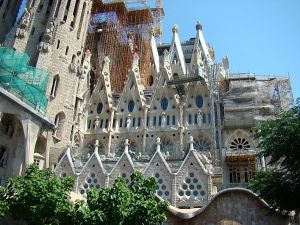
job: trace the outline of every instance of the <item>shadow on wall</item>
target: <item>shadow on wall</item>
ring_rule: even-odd
[[[229,189],[226,189],[216,194],[208,204],[208,205],[200,209],[180,209],[170,206],[169,208],[167,225],[197,225],[201,224],[206,225],[250,225],[254,224],[265,225],[285,225],[289,224],[288,217],[275,212],[270,208],[268,204],[251,191],[246,189],[238,188],[233,188]]]

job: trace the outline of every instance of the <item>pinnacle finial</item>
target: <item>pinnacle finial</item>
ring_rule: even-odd
[[[190,136],[189,139],[188,144],[189,142],[189,150],[194,150],[194,148],[193,144],[194,144],[193,136]]]
[[[162,140],[158,137],[156,142],[157,148],[156,146],[156,151],[160,151],[161,141]]]
[[[174,33],[178,33],[179,31],[178,25],[176,24],[175,23],[172,29],[173,34]]]
[[[196,30],[202,30],[202,26],[200,22],[201,21],[197,21],[196,28]]]
[[[128,153],[129,149],[129,140],[127,139],[125,139],[125,144],[124,142],[125,148],[124,152],[127,153]]]
[[[98,153],[99,144],[99,140],[95,140],[94,148],[95,146],[94,152],[97,153]]]

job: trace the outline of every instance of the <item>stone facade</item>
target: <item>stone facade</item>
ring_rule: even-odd
[[[215,208],[220,211],[220,217],[212,218],[211,224],[239,224],[245,210],[235,208],[238,204],[229,203],[229,198],[223,195],[211,201],[218,191],[229,187],[246,186],[256,170],[265,167],[265,159],[257,156],[257,143],[252,136],[254,127],[257,122],[270,118],[281,108],[287,109],[294,103],[289,78],[258,77],[251,74],[234,74],[228,72],[229,60],[225,56],[220,62],[216,62],[213,49],[206,43],[200,22],[196,24],[195,37],[183,43],[180,42],[177,25],[172,28],[173,35],[171,44],[156,46],[154,33],[151,37],[151,59],[149,76],[153,82],[150,86],[144,86],[138,52],[132,52],[132,65],[127,74],[127,79],[121,92],[113,91],[111,83],[111,65],[116,63],[105,57],[99,69],[95,70],[91,52],[85,47],[93,0],[29,0],[22,15],[15,25],[5,22],[6,26],[0,28],[0,38],[6,33],[5,44],[19,51],[26,52],[31,58],[30,65],[47,69],[50,74],[47,91],[48,103],[46,117],[56,126],[53,132],[44,132],[40,120],[28,121],[21,126],[23,120],[7,117],[1,121],[5,125],[9,121],[16,124],[17,133],[13,133],[11,140],[6,140],[5,145],[14,142],[13,148],[25,153],[24,159],[12,156],[12,160],[20,160],[17,168],[13,162],[9,168],[14,172],[2,170],[3,180],[18,174],[24,160],[25,165],[43,158],[45,162],[42,167],[53,167],[59,176],[72,176],[76,178],[75,192],[85,197],[89,188],[97,188],[110,185],[119,175],[130,183],[130,174],[135,170],[141,171],[147,176],[155,176],[158,182],[157,195],[168,201],[174,206],[182,208],[191,208],[204,207],[211,202],[206,209]],[[254,208],[254,217],[258,220],[266,211],[257,212],[259,207],[255,208],[250,197],[244,196],[242,202]],[[1,0],[0,17],[9,4],[19,7],[19,1]],[[196,223],[204,215],[198,214],[190,223]],[[214,206],[216,201],[224,202],[224,207]],[[95,86],[91,85],[91,77],[97,77]],[[221,216],[225,214],[234,216],[227,219]],[[26,140],[22,150],[19,142]],[[233,197],[239,202],[238,196],[243,194],[239,193]],[[17,17],[13,7],[11,16]],[[33,130],[27,139],[28,130]],[[207,212],[208,217],[212,217],[213,213]],[[0,112],[6,113],[4,106]],[[1,140],[6,138],[1,134]],[[9,104],[8,108],[15,107]],[[100,49],[96,49],[103,55]]]
[[[200,225],[255,225],[280,225],[289,224],[289,220],[288,217],[275,212],[262,200],[252,192],[245,189],[232,188],[234,189],[228,189],[219,193],[210,201],[206,207],[192,211],[190,210],[179,210],[169,206],[168,221],[164,224],[171,225]]]

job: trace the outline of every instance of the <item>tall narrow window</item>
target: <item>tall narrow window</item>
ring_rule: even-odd
[[[135,127],[135,123],[136,119],[134,117],[132,121],[132,126]]]
[[[147,116],[146,125],[147,126],[149,126],[149,116]]]
[[[123,119],[121,118],[119,123],[119,127],[122,127],[123,123]]]
[[[88,123],[88,129],[92,128],[91,127],[91,120],[89,120]]]
[[[203,121],[201,122],[206,123],[206,114],[203,114],[203,118],[202,116],[203,120]]]
[[[154,116],[153,119],[153,126],[156,126],[156,116]]]
[[[170,116],[168,114],[167,119],[167,125],[171,124],[170,123]]]
[[[103,119],[101,119],[100,124],[100,128],[103,128]]]
[[[109,122],[108,119],[106,119],[105,124],[105,128],[109,128],[108,127]]]
[[[176,118],[174,114],[172,117],[172,124],[175,125],[176,123]]]
[[[191,124],[192,124],[192,116],[193,115],[189,114],[188,119],[188,123]]]
[[[78,13],[80,0],[76,0],[76,1],[73,13],[73,21],[71,23],[71,27],[74,28],[76,24],[76,21]]]
[[[65,112],[62,112],[58,113],[55,117],[55,123],[54,121],[56,129],[54,135],[57,139],[62,139],[63,135],[65,121],[66,117],[64,113]]]
[[[58,74],[54,76],[51,89],[50,96],[52,97],[56,97],[58,88],[59,82],[60,79]]]
[[[69,46],[67,46],[65,51],[65,55],[68,55],[69,50]]]
[[[63,21],[66,22],[68,15],[70,6],[71,0],[68,0],[65,10],[64,14]]]
[[[60,45],[60,40],[58,38],[57,45],[57,49],[59,49]]]
[[[198,117],[197,119],[198,115],[196,113],[194,116],[194,124],[197,124],[198,120],[197,122]]]
[[[60,9],[62,0],[58,0],[55,11],[54,15],[54,19],[58,17],[59,9]]]
[[[53,4],[53,0],[49,0],[48,7],[47,8],[46,15],[49,15],[50,12]]]
[[[138,127],[142,126],[141,125],[141,118],[139,116],[138,121]]]
[[[161,126],[162,117],[160,115],[159,118],[159,126]]]
[[[86,9],[86,3],[84,3],[83,6],[80,19],[78,30],[77,34],[77,38],[80,39],[81,32],[83,24],[84,20],[83,22],[84,18]]]

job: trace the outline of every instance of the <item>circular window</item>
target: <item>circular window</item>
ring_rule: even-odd
[[[133,100],[130,100],[128,103],[128,110],[129,112],[133,112],[134,108],[135,105]]]
[[[250,147],[250,145],[248,141],[244,138],[239,138],[235,139],[231,142],[230,147],[231,150],[248,150]]]
[[[196,104],[196,105],[198,108],[202,108],[203,106],[203,97],[199,95],[198,95],[195,100]]]
[[[179,196],[183,196],[184,194],[184,192],[183,191],[179,191]]]
[[[166,190],[166,185],[162,185],[161,189],[162,187],[162,190]]]
[[[200,194],[201,196],[205,196],[205,191],[201,191]]]
[[[158,195],[161,196],[162,196],[163,192],[162,191],[158,191]]]
[[[186,183],[190,183],[191,181],[191,179],[190,178],[186,178]]]
[[[86,191],[82,190],[80,192],[82,195],[86,193],[84,192]]]
[[[97,113],[100,114],[102,112],[103,106],[102,102],[100,102],[97,106]]]
[[[87,182],[90,183],[93,181],[90,179],[88,179]]]
[[[195,141],[194,145],[197,150],[202,151],[208,151],[212,148],[211,147],[208,141],[205,140],[200,138],[197,138]]]
[[[198,191],[193,191],[193,195],[196,196],[198,195]]]
[[[155,176],[157,178],[159,178],[160,174],[159,176],[159,173],[156,173]]]
[[[91,177],[94,178],[95,176],[94,172],[93,174],[92,172]]]
[[[164,111],[165,110],[168,108],[168,100],[165,96],[164,98],[162,98],[161,103],[161,107]]]
[[[162,184],[163,182],[162,178],[161,180],[160,178],[158,181],[159,184]]]
[[[169,196],[169,191],[165,191],[165,196]]]

